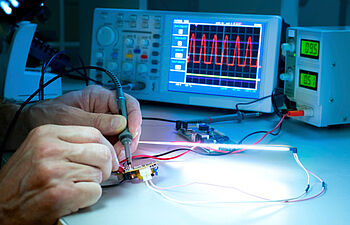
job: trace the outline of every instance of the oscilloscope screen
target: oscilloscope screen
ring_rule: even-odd
[[[184,20],[175,20],[173,24],[172,50],[169,77],[169,90],[187,92],[206,94],[253,98],[259,98],[259,93],[262,49],[262,40],[263,24],[255,24],[232,22],[203,22]]]

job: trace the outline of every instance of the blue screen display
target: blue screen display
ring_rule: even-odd
[[[173,91],[193,93],[226,96],[248,98],[259,98],[261,75],[262,55],[263,45],[264,23],[254,23],[234,21],[207,21],[196,19],[179,19],[173,21],[171,45],[171,55],[169,71],[169,83],[168,87],[169,91]]]

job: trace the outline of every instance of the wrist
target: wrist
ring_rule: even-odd
[[[12,122],[16,115],[21,105],[19,105],[8,103],[5,104],[1,104],[1,113],[0,113],[3,117],[1,120],[2,123],[1,128],[1,143],[6,137],[6,145],[2,147],[4,147],[6,151],[12,151],[16,150],[26,137],[30,130],[30,118],[28,118],[29,113],[29,107],[27,106],[23,109],[14,123]]]

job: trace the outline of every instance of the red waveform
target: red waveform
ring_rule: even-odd
[[[250,35],[246,45],[244,61],[242,64],[240,60],[240,46],[241,45],[239,36],[237,36],[235,45],[233,58],[231,63],[229,63],[229,54],[228,35],[225,35],[223,47],[221,55],[221,60],[222,61],[218,62],[217,58],[217,35],[215,34],[213,38],[209,61],[207,61],[207,44],[206,35],[203,33],[201,41],[201,46],[198,59],[196,61],[195,52],[195,34],[191,34],[190,45],[188,59],[189,63],[191,56],[192,52],[193,63],[201,63],[202,54],[204,57],[204,64],[212,64],[213,52],[215,48],[214,58],[215,56],[215,65],[223,65],[224,58],[226,54],[226,63],[229,66],[234,66],[236,59],[236,53],[238,60],[238,67],[245,67],[247,64],[248,52],[249,50],[249,66],[255,68],[257,67],[257,59],[255,64],[252,64],[252,39]],[[204,47],[204,53],[202,52]],[[225,52],[226,49],[226,53]]]

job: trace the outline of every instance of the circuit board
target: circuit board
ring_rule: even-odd
[[[230,142],[230,138],[221,132],[213,128],[206,124],[187,124],[186,126],[182,126],[182,127],[176,130],[177,133],[186,139],[192,142],[209,143],[228,143]]]
[[[125,169],[120,169],[117,171],[113,171],[109,179],[101,183],[102,188],[103,187],[114,186],[119,184],[127,180],[134,180],[136,179],[140,181],[147,181],[152,179],[153,177],[158,175],[158,167],[159,169],[157,162],[153,162],[143,165],[137,166],[133,168],[124,170]]]

